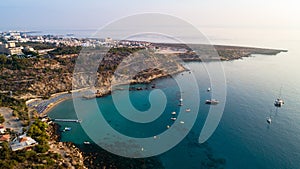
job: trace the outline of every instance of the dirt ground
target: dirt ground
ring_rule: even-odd
[[[16,118],[12,116],[12,114],[13,110],[9,108],[5,107],[0,107],[0,113],[5,119],[5,121],[3,125],[7,128],[9,128],[14,131],[17,132],[23,131],[22,130],[22,126],[21,121],[17,120],[14,119]]]

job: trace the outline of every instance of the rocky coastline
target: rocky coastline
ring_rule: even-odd
[[[58,124],[54,123],[50,123],[48,127],[47,131],[50,137],[49,145],[50,147],[49,151],[55,153],[59,154],[61,158],[60,159],[57,163],[64,168],[84,169],[89,168],[84,165],[84,157],[80,149],[76,147],[77,146],[70,142],[61,142],[60,139],[60,135],[61,135],[60,131],[60,127]]]

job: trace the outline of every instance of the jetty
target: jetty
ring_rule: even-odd
[[[61,122],[74,122],[79,123],[83,121],[79,119],[52,119],[52,121]]]

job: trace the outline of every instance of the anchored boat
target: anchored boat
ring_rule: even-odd
[[[267,119],[267,123],[270,124],[271,124],[272,120],[271,117],[268,117]]]
[[[210,104],[214,105],[219,103],[219,101],[215,99],[209,99],[211,100],[206,100],[206,104]]]
[[[277,107],[282,107],[282,106],[284,103],[285,102],[281,99],[279,98],[278,97],[275,101],[274,105]]]

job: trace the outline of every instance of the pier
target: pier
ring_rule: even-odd
[[[52,121],[61,122],[74,122],[79,123],[83,121],[79,119],[52,119]]]

